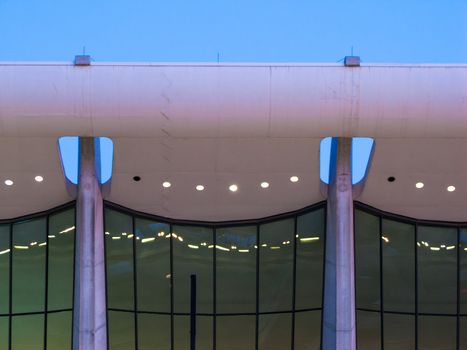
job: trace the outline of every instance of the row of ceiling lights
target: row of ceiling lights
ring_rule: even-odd
[[[423,182],[417,182],[415,185],[415,186],[417,189],[421,189],[425,186]],[[449,192],[454,192],[456,189],[456,187],[452,185],[450,185],[445,189]]]
[[[4,181],[4,184],[8,186],[12,186],[14,183],[14,181],[10,179],[8,179]],[[36,178],[34,178],[36,182],[41,182],[45,179],[42,176],[38,175],[36,176],[34,177]]]
[[[236,184],[232,184],[228,187],[231,192],[235,192],[238,191],[238,185]],[[270,184],[268,182],[264,181],[260,183],[261,188],[265,189],[269,188]],[[161,185],[165,188],[169,188],[173,185],[168,181],[164,181]],[[289,180],[293,183],[295,183],[299,181],[299,177],[297,176],[291,176]],[[202,191],[206,188],[205,187],[204,185],[199,184],[195,187],[197,191]]]
[[[229,187],[230,192],[236,192],[238,189],[238,185],[232,183]],[[263,189],[269,188],[270,184],[264,180],[260,185]],[[5,185],[10,186],[14,185],[14,180],[8,179],[4,181]],[[425,186],[423,182],[418,182],[414,185],[417,189],[421,189]],[[445,189],[449,192],[453,192],[456,190],[456,186],[450,185]],[[197,191],[203,191],[206,186],[199,184],[195,187]],[[166,181],[161,185],[165,188],[169,188],[173,185],[168,181]],[[40,175],[38,175],[34,178],[36,182],[41,182],[45,179]],[[289,180],[294,183],[298,182],[299,180],[298,176],[292,176]]]

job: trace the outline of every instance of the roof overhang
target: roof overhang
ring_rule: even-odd
[[[176,218],[209,220],[244,219],[266,216],[300,208],[323,199],[319,191],[319,140],[327,136],[363,136],[376,138],[375,151],[365,190],[360,200],[384,210],[424,219],[465,221],[467,217],[467,188],[464,184],[467,172],[467,65],[363,65],[358,68],[347,68],[337,64],[129,64],[113,63],[79,67],[62,63],[0,63],[0,176],[19,179],[13,188],[0,188],[0,217],[11,217],[45,209],[68,200],[62,178],[56,143],[57,137],[65,135],[106,136],[113,138],[115,145],[114,175],[109,200],[139,210]],[[44,184],[33,184],[32,173],[46,174]],[[239,183],[241,191],[233,195],[225,189],[232,182]],[[167,177],[175,184],[169,191],[162,191],[160,184]],[[427,185],[422,192],[415,191],[414,182],[422,178]],[[207,190],[198,194],[193,187],[203,181]],[[287,179],[296,173],[302,180],[292,185]],[[453,182],[458,191],[448,194],[444,189]],[[272,184],[266,192],[258,184],[263,180]],[[144,180],[137,184],[131,180],[135,174]],[[389,184],[386,177],[396,175],[396,182]]]

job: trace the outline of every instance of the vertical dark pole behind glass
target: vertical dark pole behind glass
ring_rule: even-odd
[[[194,274],[190,276],[191,282],[191,298],[190,319],[190,350],[195,350],[196,348],[196,288],[197,290],[196,283],[196,274],[195,276]]]

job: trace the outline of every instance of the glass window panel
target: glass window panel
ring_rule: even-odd
[[[259,315],[259,328],[258,333],[259,349],[264,350],[287,350],[291,348],[291,340],[292,334],[291,332],[292,314],[271,314],[267,315]]]
[[[457,230],[453,228],[442,228],[438,227],[418,226],[418,242],[417,246],[418,258],[418,292],[419,312],[424,313],[456,313],[457,305],[457,250],[455,249],[457,244]]]
[[[381,348],[381,338],[380,313],[376,312],[369,312],[357,310],[357,346],[358,350],[376,350]]]
[[[256,319],[256,316],[218,316],[216,319],[216,349],[221,350],[250,350],[255,349]]]
[[[419,350],[437,350],[441,349],[446,350],[452,350],[456,349],[456,317],[436,316],[418,316],[418,334]]]
[[[260,226],[260,237],[259,252],[260,256],[259,283],[259,294],[260,312],[271,311],[287,311],[292,309],[293,275],[293,259],[294,219],[288,219],[265,224]]]
[[[0,349],[8,349],[9,337],[9,317],[7,316],[2,316],[4,317],[0,317]]]
[[[32,349],[36,350],[43,349],[44,339],[43,340],[44,332],[44,314],[37,315],[17,316],[12,317],[12,338],[11,340],[12,350],[21,350]]]
[[[383,266],[384,310],[388,311],[415,312],[415,226],[395,221],[383,219],[382,224],[382,238]]]
[[[174,302],[175,312],[190,312],[190,274],[196,274],[197,288],[197,311],[201,313],[212,313],[213,307],[213,249],[207,248],[212,245],[213,230],[208,228],[188,226],[173,226],[172,231],[177,235],[173,239],[173,264]]]
[[[459,265],[460,271],[459,277],[460,275],[460,312],[463,314],[467,314],[467,227],[460,230],[460,248],[459,254],[460,258]]]
[[[196,348],[199,349],[208,350],[213,348],[213,317],[207,316],[198,316],[196,322]],[[190,348],[190,316],[174,316],[174,350],[185,350]]]
[[[389,314],[385,312],[384,319],[384,350],[410,350],[415,349],[415,316],[409,315]]]
[[[460,323],[459,328],[460,332],[459,337],[460,344],[459,349],[467,349],[467,317],[460,317]]]
[[[218,229],[216,238],[217,242],[216,256],[217,308],[217,313],[235,313],[256,312],[256,226],[248,226],[246,227],[234,227]],[[232,245],[237,246],[236,250],[229,249]]]
[[[73,298],[73,273],[74,263],[75,213],[73,209],[49,216],[48,247],[48,309],[52,310],[72,308]]]
[[[320,209],[301,216],[297,217],[297,233],[299,237],[297,238],[296,263],[296,309],[316,308],[322,306],[323,270],[324,232],[325,228],[324,209]]]
[[[135,314],[131,312],[126,312],[108,311],[108,328],[109,350],[129,350],[134,349],[135,345],[135,334],[134,330],[135,320]]]
[[[12,294],[13,310],[14,313],[39,311],[44,311],[45,297],[45,272],[46,246],[41,244],[46,242],[46,218],[40,218],[26,221],[19,223],[13,225],[13,264],[12,268],[13,278]]]
[[[9,225],[1,225],[0,228],[0,313],[9,313],[9,289],[10,285],[9,276],[10,247],[10,234]]]
[[[72,341],[71,337],[72,331],[72,312],[59,312],[57,313],[49,313],[47,316],[47,350],[60,350],[71,349],[72,345]]]
[[[321,330],[321,311],[311,311],[309,312],[299,312],[295,314],[295,349],[300,350],[320,350]]]
[[[109,308],[117,308],[130,310],[134,310],[134,285],[133,246],[132,217],[110,209],[105,209],[105,233],[107,280],[107,295]]]
[[[135,224],[136,234],[137,240],[136,245],[138,300],[138,310],[148,311],[170,312],[171,287],[170,250],[170,238],[169,225],[162,223],[141,219],[136,219]]]
[[[355,246],[356,276],[356,300],[357,308],[363,308],[376,310],[380,310],[380,246],[379,223],[379,217],[367,213],[360,210],[355,210]]]
[[[138,350],[169,350],[171,341],[171,320],[169,315],[138,314]]]

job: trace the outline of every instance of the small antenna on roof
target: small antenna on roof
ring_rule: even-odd
[[[83,46],[83,51],[82,55],[77,55],[75,56],[74,65],[77,66],[90,66],[91,64],[91,57],[90,55],[86,55],[86,48],[87,47]]]
[[[360,67],[361,60],[359,56],[354,56],[354,48],[352,44],[351,49],[351,55],[349,56],[345,56],[344,59],[344,66],[349,67]]]

